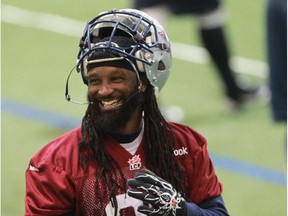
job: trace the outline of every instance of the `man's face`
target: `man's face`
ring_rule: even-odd
[[[105,66],[103,67],[96,67],[92,69],[88,72],[88,97],[89,101],[93,102],[94,109],[93,110],[95,119],[93,119],[94,123],[97,128],[107,132],[113,132],[118,129],[125,126],[131,119],[136,110],[139,108],[143,101],[142,94],[138,92],[138,81],[135,73],[129,70],[122,68]]]

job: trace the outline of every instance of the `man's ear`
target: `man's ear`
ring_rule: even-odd
[[[140,87],[140,91],[143,92],[145,92],[147,88],[148,84],[148,82],[147,78],[143,78],[145,77],[141,78],[140,79],[141,83]]]

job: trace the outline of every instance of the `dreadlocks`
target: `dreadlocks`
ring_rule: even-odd
[[[185,196],[186,181],[181,167],[173,153],[174,143],[174,134],[170,127],[163,117],[158,106],[153,86],[149,84],[144,94],[144,102],[143,106],[144,114],[144,149],[146,160],[146,166],[154,172],[172,184],[176,190],[183,194]],[[84,170],[87,169],[88,164],[93,160],[99,169],[97,169],[96,178],[96,186],[95,190],[97,197],[101,200],[111,192],[111,196],[109,198],[116,208],[117,206],[115,191],[116,188],[123,190],[125,192],[127,188],[125,178],[117,162],[106,153],[104,149],[104,141],[105,135],[104,131],[96,129],[93,123],[93,119],[97,118],[92,110],[94,106],[90,104],[88,107],[82,122],[82,130],[83,138],[79,145],[79,156],[81,165]],[[97,185],[100,180],[106,182],[107,187],[101,192],[97,191]],[[118,185],[114,180],[117,172],[121,173],[122,180],[122,184]]]
[[[144,143],[145,141],[144,149],[146,158],[147,168],[153,170],[154,173],[165,179],[174,186],[175,189],[185,196],[185,185],[185,179],[183,175],[183,169],[180,165],[173,153],[174,143],[174,134],[170,127],[160,112],[154,91],[154,87],[149,86],[146,91],[145,97],[144,112]]]

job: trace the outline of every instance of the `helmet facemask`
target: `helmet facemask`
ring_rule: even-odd
[[[112,65],[118,61],[126,61],[131,65],[131,69],[136,72],[138,79],[139,79],[141,73],[144,73],[151,84],[154,88],[156,93],[163,87],[169,75],[169,70],[171,66],[171,59],[170,42],[162,26],[157,21],[146,14],[140,11],[132,9],[123,9],[121,10],[113,10],[102,13],[96,17],[87,24],[80,42],[80,48],[77,60],[77,70],[81,73],[84,83],[87,84],[87,65],[95,63],[97,64],[105,62],[112,63]],[[109,53],[105,56],[97,57],[97,53]]]

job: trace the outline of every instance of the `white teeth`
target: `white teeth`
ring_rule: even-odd
[[[105,106],[109,106],[116,105],[118,102],[118,100],[112,100],[110,101],[102,101],[102,104],[105,108]]]

